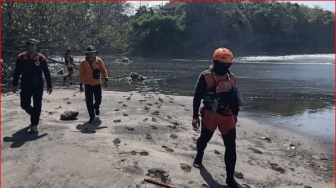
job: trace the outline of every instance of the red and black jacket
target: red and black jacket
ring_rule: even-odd
[[[47,87],[50,88],[52,87],[50,72],[47,65],[46,57],[39,53],[35,53],[34,57],[29,57],[29,56],[28,52],[23,52],[17,56],[13,80],[13,86],[18,86],[18,83],[21,75],[21,88],[38,87],[43,87],[43,82],[42,71],[44,75],[47,83]]]

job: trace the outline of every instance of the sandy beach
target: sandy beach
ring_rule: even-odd
[[[196,153],[196,140],[201,132],[193,130],[191,125],[192,103],[192,97],[166,95],[153,93],[121,92],[103,91],[103,100],[100,118],[96,120],[94,124],[87,124],[89,117],[86,108],[83,93],[79,93],[77,89],[55,89],[51,95],[44,92],[41,118],[38,136],[26,133],[29,122],[29,117],[20,106],[19,94],[8,93],[2,95],[2,188],[88,188],[145,188],[164,187],[185,188],[227,187],[225,183],[224,147],[218,129],[206,149],[203,163],[205,168],[199,170],[192,166],[193,159]],[[330,188],[334,187],[334,152],[319,140],[294,133],[288,130],[255,121],[241,115],[238,119],[237,132],[237,151],[236,180],[246,187],[298,187],[302,188],[317,187]],[[78,119],[71,121],[60,121],[60,114],[71,107],[79,111]],[[155,185],[156,181],[162,185]]]

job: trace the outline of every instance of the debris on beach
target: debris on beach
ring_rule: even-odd
[[[291,143],[285,143],[287,144],[283,145],[287,147],[286,150],[292,150],[290,149],[295,150],[296,148],[295,144],[290,142]]]
[[[321,166],[320,167],[320,168],[326,171],[330,170],[329,169],[325,167]]]
[[[329,160],[327,158],[315,156],[312,156],[312,158],[320,160]]]
[[[127,77],[127,81],[131,81],[136,82],[143,81],[145,80],[145,76],[142,75],[136,72],[130,72],[129,76]]]
[[[160,183],[150,179],[144,179],[145,182],[154,184],[161,187],[171,188],[172,187],[166,184]]]
[[[60,115],[60,120],[75,120],[79,113],[77,110],[73,109],[69,109],[65,111]]]

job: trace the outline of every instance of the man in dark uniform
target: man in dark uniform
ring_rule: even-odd
[[[29,132],[34,133],[38,133],[37,127],[39,123],[42,105],[43,87],[43,82],[42,71],[47,81],[47,93],[50,94],[52,93],[52,85],[51,81],[50,72],[47,65],[46,57],[39,53],[37,53],[37,39],[29,39],[26,43],[27,51],[20,54],[17,57],[16,63],[13,80],[13,86],[12,90],[15,94],[17,91],[17,86],[21,75],[21,90],[20,94],[21,106],[30,116],[31,123]],[[31,99],[33,96],[33,106],[31,106]]]

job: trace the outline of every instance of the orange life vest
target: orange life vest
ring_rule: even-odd
[[[205,108],[226,116],[230,116],[233,115],[232,111],[229,104],[230,104],[230,100],[232,100],[232,90],[235,86],[236,82],[236,77],[235,75],[231,73],[227,73],[226,75],[222,76],[217,75],[213,73],[212,69],[208,69],[202,73],[205,79],[206,83],[206,90],[205,94],[203,98],[203,103]]]

